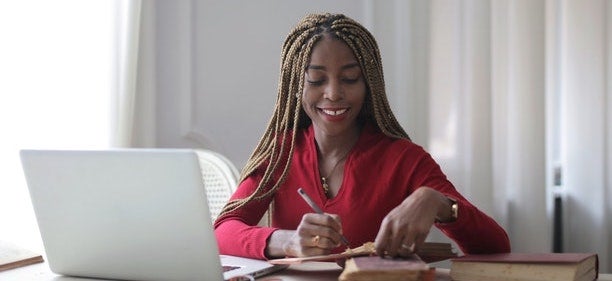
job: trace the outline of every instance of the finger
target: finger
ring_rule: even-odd
[[[342,240],[342,232],[343,234],[340,218],[338,215],[332,214],[327,214],[327,219],[324,226],[327,227],[322,234],[326,237],[330,239],[330,246],[336,247],[340,245]]]
[[[307,213],[303,215],[302,219],[302,223],[311,224],[321,224],[322,219],[320,219],[326,215],[314,213]]]
[[[342,232],[342,228],[339,216],[334,214],[316,214],[312,213],[314,214],[307,214],[308,216],[307,217],[308,223],[314,224],[331,228],[335,230],[336,232],[340,233]]]
[[[320,235],[316,235],[311,239],[312,247],[319,247],[320,243],[321,237]]]
[[[312,240],[313,247],[317,247],[323,249],[332,249],[337,247],[339,245],[334,240],[324,236],[320,235],[316,235]]]
[[[326,220],[325,215],[310,213],[303,215],[302,220],[298,226],[297,230],[300,236],[308,238],[319,234],[319,235],[323,233],[322,228],[330,228],[323,223]]]
[[[428,235],[428,233],[425,233],[427,234],[417,236],[414,243],[414,248],[413,252],[416,253],[418,252],[421,247],[422,247],[425,242],[426,239]]]
[[[324,249],[316,247],[309,247],[302,250],[302,256],[312,256],[323,255],[327,255],[331,253],[331,250],[327,249]]]
[[[384,218],[383,221],[376,237],[374,243],[376,250],[377,255],[384,258],[385,254],[386,250],[387,250],[388,240],[387,240],[390,235],[388,225],[387,227],[388,221]]]
[[[325,254],[329,254],[331,251],[328,249],[315,246],[322,243],[319,235],[318,242],[315,241],[315,236],[310,236],[308,237],[300,237],[297,245],[296,246],[294,256],[300,257]]]
[[[335,229],[338,233],[342,234],[342,225],[341,221],[340,216],[339,216],[335,214],[326,214],[334,221],[330,222],[330,226]]]
[[[303,218],[303,222],[302,224],[303,228],[309,230],[304,234],[315,235],[319,235],[322,237],[328,238],[326,242],[325,247],[336,247],[340,245],[342,240],[342,229],[341,224],[339,220],[339,216],[331,214],[313,214],[306,214]]]
[[[401,254],[405,255],[409,255],[413,253],[414,253],[416,246],[415,240],[415,236],[414,232],[409,230],[404,236],[403,238],[397,246],[397,249],[401,250]]]
[[[303,223],[327,227],[332,228],[337,231],[341,231],[341,225],[337,219],[337,218],[331,215],[327,214],[308,213],[303,216],[302,221]]]
[[[334,230],[328,227],[324,227],[319,225],[311,225],[303,224],[297,227],[299,228],[295,231],[299,237],[299,243],[301,247],[318,247],[327,249],[332,248],[338,247],[341,243],[340,234]]]
[[[399,253],[398,252],[402,243],[402,239],[398,239],[395,235],[391,237],[390,236],[389,241],[387,247],[387,254],[392,257],[394,257],[398,256]]]
[[[319,247],[329,248],[333,248],[337,247],[341,245],[341,234],[336,231],[333,229],[326,227],[319,227],[316,231],[317,235],[321,237],[319,245]]]
[[[388,239],[387,250],[388,255],[392,257],[398,256],[398,251],[403,243],[406,242],[411,244],[412,237],[409,235],[409,226],[407,230],[406,227],[402,227],[396,220],[391,229],[392,230]]]
[[[299,250],[297,256],[305,256],[322,255],[326,255],[331,253],[331,248],[325,246],[330,244],[328,239],[326,243],[326,238],[322,237],[319,234],[314,236],[309,236],[308,238],[300,237],[300,241]]]
[[[415,244],[409,244],[404,242],[404,243],[401,244],[399,250],[398,248],[398,252],[399,256],[406,257],[411,255],[415,253]]]

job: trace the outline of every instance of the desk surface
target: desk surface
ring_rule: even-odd
[[[337,280],[342,270],[336,263],[312,262],[296,265],[293,265],[287,269],[277,273],[257,279],[263,281],[276,281],[280,280],[287,281],[318,280]],[[47,263],[45,262],[0,272],[0,280],[7,281],[21,281],[25,280],[34,281],[93,281],[102,279],[94,279],[71,277],[63,276],[52,273],[49,268]],[[449,269],[436,268],[436,281],[450,281]],[[598,281],[612,281],[612,274],[600,274]]]
[[[320,280],[324,281],[329,280],[337,280],[342,270],[336,263],[324,262],[310,262],[291,266],[289,268],[280,272],[262,277],[257,279],[259,281],[276,281],[280,280],[285,281]],[[5,281],[21,281],[25,280],[34,281],[93,281],[102,279],[94,279],[62,276],[51,272],[46,262],[0,272],[0,280]],[[448,269],[437,269],[438,281],[449,281],[451,280],[448,274]]]

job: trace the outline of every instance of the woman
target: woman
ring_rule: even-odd
[[[429,154],[412,142],[394,117],[386,98],[382,65],[378,47],[372,35],[360,24],[342,14],[313,14],[305,17],[289,34],[283,46],[278,94],[275,110],[266,131],[242,172],[241,184],[214,224],[221,253],[263,259],[291,256],[321,255],[344,250],[341,237],[345,236],[352,248],[374,240],[378,255],[402,256],[412,254],[425,240],[433,224],[456,242],[464,253],[510,252],[507,234],[495,221],[477,209],[458,193]],[[326,214],[317,214],[300,196],[296,190],[301,187]],[[271,226],[263,227],[256,225],[270,206]]]

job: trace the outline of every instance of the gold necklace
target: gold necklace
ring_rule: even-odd
[[[334,165],[327,177],[323,176],[321,176],[321,181],[323,190],[327,198],[329,198],[331,194],[330,193],[330,188],[328,182],[327,184],[327,179],[331,177],[339,164],[343,160],[347,157],[350,151],[350,148],[345,154],[345,155],[338,160]]]

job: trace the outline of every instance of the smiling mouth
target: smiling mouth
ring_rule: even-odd
[[[344,108],[346,109],[333,110],[323,109],[320,110],[324,113],[328,115],[335,116],[340,115],[348,111],[348,108]]]

